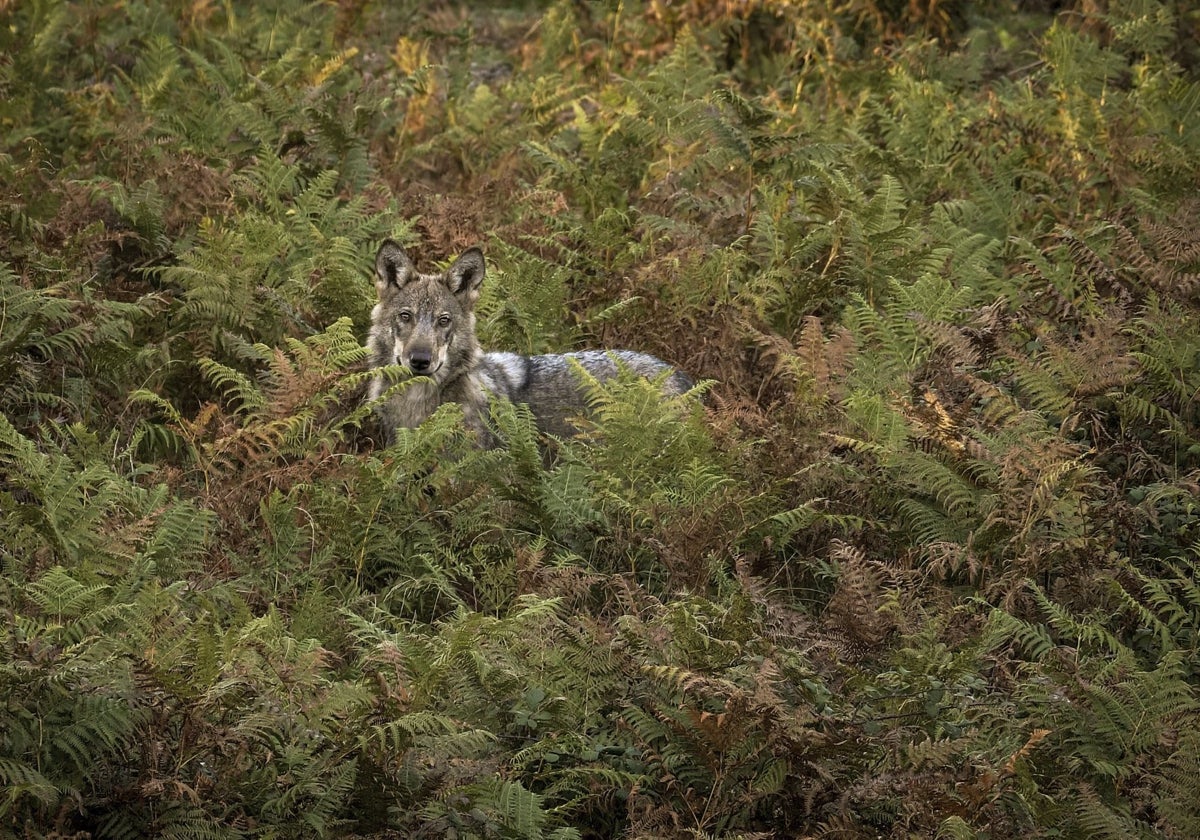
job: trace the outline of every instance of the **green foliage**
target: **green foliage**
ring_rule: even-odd
[[[1187,837],[1200,835],[1195,789],[1200,772],[1200,505],[1200,228],[1196,227],[1200,91],[1197,16],[1182,3],[1068,4],[1052,19],[1032,3],[854,2],[453,4],[29,2],[0,4],[0,765],[0,834],[28,837]],[[489,418],[500,447],[478,450],[452,404],[385,446],[366,394],[372,251],[385,235],[403,240],[424,267],[483,243],[490,263],[477,314],[484,346],[536,353],[593,346],[644,349],[677,365],[701,384],[677,399],[635,376],[580,380],[591,409],[572,439],[540,439],[527,406],[496,403]],[[411,386],[399,369],[384,369],[390,395]]]
[[[369,308],[366,284],[361,281],[365,256],[360,247],[376,230],[361,197],[342,202],[334,193],[338,173],[329,169],[310,180],[300,174],[299,169],[266,152],[233,185],[256,199],[256,206],[224,222],[202,226],[197,246],[179,256],[179,263],[156,272],[161,282],[181,289],[180,319],[193,326],[186,349],[198,353],[236,354],[237,341],[280,343],[284,337],[311,334],[317,326],[330,323],[338,313],[349,313],[363,326]]]
[[[1184,833],[1197,823],[1196,807],[1181,800],[1175,772],[1180,757],[1176,742],[1179,733],[1194,727],[1200,713],[1194,697],[1195,670],[1190,661],[1194,656],[1197,621],[1200,617],[1191,594],[1196,564],[1188,561],[1167,571],[1176,578],[1174,585],[1134,570],[1095,581],[1115,605],[1115,614],[1104,615],[1102,606],[1089,615],[1074,615],[1037,589],[1033,592],[1047,625],[1035,625],[996,611],[991,620],[1003,637],[1017,643],[1032,672],[1040,675],[1041,686],[1026,682],[1020,690],[1021,703],[1045,725],[1051,744],[1062,749],[1039,750],[1025,784],[1045,791],[1046,800],[1027,799],[1036,812],[1047,811],[1077,833],[1094,835],[1159,836],[1137,815],[1147,808],[1163,808],[1162,825]],[[1120,621],[1127,616],[1139,627],[1134,634],[1124,633]],[[1050,802],[1069,800],[1081,803],[1075,810],[1057,808]]]

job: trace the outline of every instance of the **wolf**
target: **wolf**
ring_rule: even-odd
[[[599,382],[614,378],[623,368],[650,379],[661,379],[664,396],[686,393],[694,386],[691,378],[654,356],[627,350],[597,350],[530,356],[509,352],[483,352],[477,339],[475,311],[486,269],[483,253],[476,247],[463,252],[443,273],[419,273],[403,248],[389,238],[379,247],[375,261],[375,284],[378,295],[368,341],[371,368],[400,365],[415,378],[377,408],[389,441],[397,428],[416,428],[444,402],[459,403],[467,426],[486,448],[497,445],[486,423],[490,399],[501,399],[529,406],[541,433],[567,438],[577,431],[571,420],[586,414],[587,404],[576,365]],[[371,381],[367,397],[377,401],[389,386],[380,374]]]

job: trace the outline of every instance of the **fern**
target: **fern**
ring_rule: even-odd
[[[422,7],[418,4],[77,4],[25,0],[0,17],[0,612],[0,834],[126,837],[335,836],[1196,836],[1196,736],[1198,402],[1196,169],[1200,151],[1194,22],[1177,3],[1086,4],[1051,19],[1041,4],[827,3],[736,2]],[[678,401],[636,377],[581,382],[595,411],[578,438],[541,441],[526,408],[498,403],[489,417],[499,448],[474,448],[453,405],[381,446],[362,390],[376,374],[407,388],[399,369],[364,370],[372,244],[388,234],[438,259],[484,241],[492,264],[477,316],[484,346],[545,353],[581,346],[630,347],[659,355],[705,383]]]

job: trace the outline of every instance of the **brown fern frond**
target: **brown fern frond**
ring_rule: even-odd
[[[918,443],[932,447],[926,451],[944,450],[956,455],[962,455],[966,450],[966,434],[962,428],[966,413],[963,404],[952,406],[953,414],[946,407],[937,393],[927,387],[915,402],[902,404],[902,408],[908,421],[923,431],[917,435]],[[904,412],[904,406],[910,410]]]
[[[1161,222],[1153,219],[1146,219],[1141,222],[1141,228],[1145,235],[1152,240],[1157,251],[1165,259],[1178,266],[1186,266],[1200,263],[1200,229],[1196,224],[1196,219],[1200,212],[1200,201],[1192,200],[1182,204],[1171,217]]]
[[[1126,224],[1116,223],[1114,227],[1116,236],[1115,251],[1119,254],[1125,270],[1137,276],[1152,288],[1161,288],[1164,284],[1164,273],[1162,264],[1149,253],[1147,249]],[[1089,247],[1088,251],[1094,259],[1099,260]],[[1076,254],[1077,250],[1073,248],[1071,254]]]
[[[839,383],[844,381],[849,371],[856,348],[853,336],[845,327],[835,326],[827,336],[821,319],[815,316],[807,316],[803,320],[796,342],[796,354],[812,377],[818,391],[831,399],[837,399],[840,395]]]
[[[1056,323],[1068,324],[1075,323],[1083,319],[1084,315],[1079,306],[1078,302],[1069,297],[1046,278],[1035,266],[1027,266],[1028,272],[1025,282],[1032,290],[1024,309],[1031,310],[1044,311],[1046,317]],[[1018,277],[1017,282],[1023,282]]]
[[[882,642],[897,626],[894,618],[883,610],[885,602],[884,592],[891,582],[891,572],[879,562],[868,559],[863,549],[840,541],[836,543],[831,556],[838,562],[839,574],[836,590],[826,607],[824,615],[836,628],[852,641],[870,648]]]
[[[1132,297],[1117,271],[1113,269],[1105,259],[1093,249],[1093,247],[1072,232],[1063,232],[1062,240],[1074,262],[1095,287],[1115,294],[1122,305],[1129,305],[1132,301]]]
[[[973,368],[979,365],[982,357],[982,351],[973,337],[959,327],[942,322],[933,321],[919,314],[914,314],[914,318],[920,330],[932,343],[935,355],[942,361],[954,367],[966,367]]]
[[[973,583],[979,583],[985,569],[980,557],[968,546],[952,542],[937,542],[922,547],[921,555],[926,574],[935,580],[949,580],[962,577]]]
[[[1200,260],[1200,233],[1195,224],[1196,209],[1200,202],[1189,202],[1164,222],[1147,219],[1129,220],[1121,219],[1108,221],[1104,231],[1111,231],[1111,255],[1103,256],[1081,237],[1071,232],[1063,233],[1062,238],[1073,261],[1098,289],[1108,294],[1119,306],[1121,315],[1127,313],[1132,303],[1142,300],[1151,292],[1182,302],[1195,301],[1200,290],[1200,273],[1195,269]]]

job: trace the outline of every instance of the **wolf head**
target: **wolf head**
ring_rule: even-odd
[[[376,365],[398,364],[406,367],[416,376],[427,376],[440,384],[468,372],[478,362],[479,348],[475,336],[474,308],[485,272],[485,261],[478,247],[467,250],[445,272],[432,274],[419,273],[401,246],[387,239],[376,254],[375,268],[378,303],[373,311],[372,343]]]

